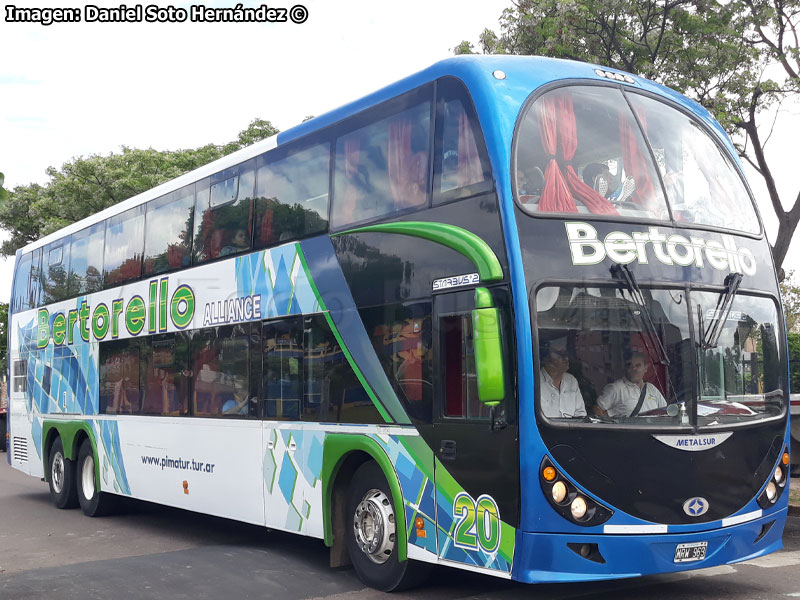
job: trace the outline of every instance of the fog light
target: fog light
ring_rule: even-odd
[[[573,519],[580,520],[586,515],[587,509],[587,504],[584,498],[577,496],[572,502],[570,508]]]
[[[566,497],[567,493],[567,488],[563,481],[557,481],[553,486],[551,492],[553,500],[558,504],[562,503]]]
[[[777,489],[775,483],[771,480],[767,485],[765,491],[767,498],[770,502],[774,502],[777,496]]]
[[[783,469],[779,465],[775,470],[774,475],[774,479],[777,484],[780,484],[782,481],[784,476],[783,473]]]

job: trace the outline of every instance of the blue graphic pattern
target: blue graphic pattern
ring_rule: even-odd
[[[299,253],[300,244],[291,244],[281,247],[236,258],[236,279],[238,296],[261,295],[262,316],[267,318],[292,314],[320,312],[320,307],[310,283],[301,264]]]

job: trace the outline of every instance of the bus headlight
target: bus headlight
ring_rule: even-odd
[[[774,481],[770,481],[767,485],[765,489],[765,493],[767,498],[770,502],[774,503],[777,497],[777,489],[776,485]]]
[[[613,515],[613,511],[587,495],[568,479],[553,463],[546,455],[539,466],[539,482],[544,496],[554,510],[570,522],[585,527],[591,527],[604,523]]]
[[[586,514],[588,509],[587,504],[585,500],[582,496],[577,496],[572,502],[570,508],[571,513],[574,519],[579,521],[583,519]]]
[[[773,477],[775,481],[777,484],[781,484],[784,476],[782,467],[779,465],[775,470]]]
[[[553,486],[551,492],[553,500],[558,504],[562,504],[567,496],[567,489],[565,483],[562,481],[557,481]]]

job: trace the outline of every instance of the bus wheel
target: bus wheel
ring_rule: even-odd
[[[75,508],[78,504],[76,493],[75,466],[74,461],[68,460],[65,456],[62,442],[59,436],[54,442],[49,453],[49,485],[51,498],[55,506],[60,509]]]
[[[346,541],[350,557],[359,578],[367,585],[386,592],[406,589],[422,582],[429,569],[429,565],[408,560],[400,562],[397,557],[398,544],[405,542],[397,539],[396,526],[396,516],[391,492],[384,476],[377,464],[370,461],[361,466],[354,475],[349,490],[347,509]]]
[[[81,446],[78,457],[78,475],[77,494],[80,505],[84,514],[90,517],[102,516],[109,513],[114,507],[116,496],[98,491],[96,484],[96,471],[94,455],[92,445],[89,439],[85,439]]]

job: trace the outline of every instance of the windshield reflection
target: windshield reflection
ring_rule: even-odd
[[[735,299],[721,330],[716,348],[702,349],[692,337],[688,315],[693,314],[695,336],[699,336],[702,316],[707,324],[713,320],[720,294],[711,292],[691,292],[689,299],[682,289],[636,288],[635,293],[622,287],[586,287],[577,284],[541,287],[536,295],[535,304],[539,362],[537,403],[540,414],[552,423],[621,424],[626,426],[660,428],[726,425],[782,414],[781,363],[777,341],[777,310],[772,300],[739,294]],[[698,403],[696,390],[701,390]]]
[[[698,425],[713,425],[779,415],[782,409],[782,364],[777,336],[777,310],[774,302],[766,298],[738,295],[733,302],[717,336],[716,344],[712,347],[697,346],[700,399],[698,410]],[[703,331],[703,325],[725,317],[719,314],[718,302],[719,294],[707,292],[694,292],[691,297],[696,307],[694,311],[698,332]]]

